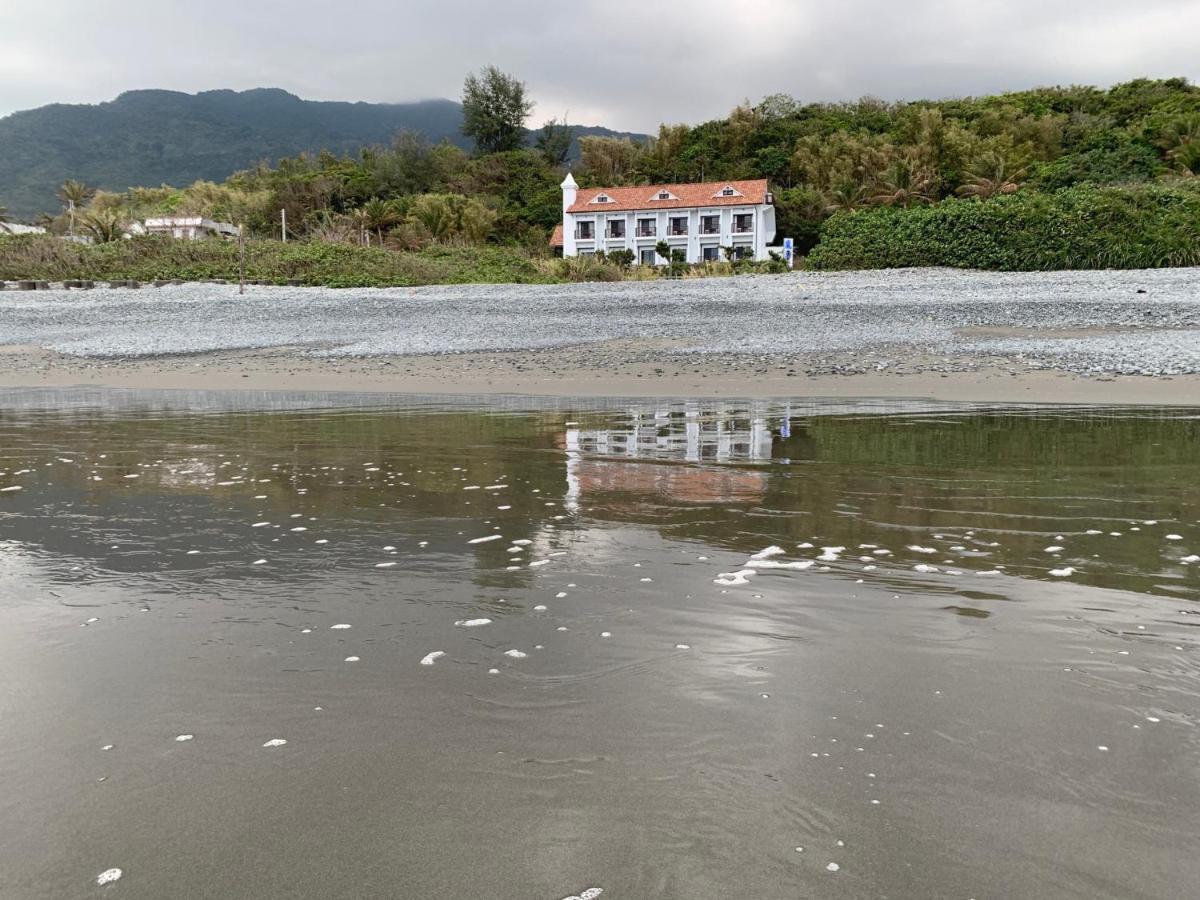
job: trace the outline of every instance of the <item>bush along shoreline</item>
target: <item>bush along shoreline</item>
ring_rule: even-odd
[[[1200,266],[1200,179],[1170,183],[1103,187],[1084,184],[1050,193],[1022,192],[986,199],[948,199],[936,205],[872,208],[838,212],[822,225],[819,242],[796,268],[819,270],[942,267],[1009,271]],[[332,287],[390,287],[438,284],[603,282],[781,273],[787,270],[778,256],[766,261],[731,260],[689,266],[677,260],[658,268],[632,265],[627,253],[556,259],[536,255],[517,245],[437,244],[413,250],[360,246],[311,238],[303,241],[253,240],[246,242],[245,276],[248,281],[272,284]],[[240,251],[236,242],[143,236],[87,246],[46,235],[0,236],[0,281],[238,281]]]
[[[464,245],[437,245],[410,251],[309,240],[301,241],[254,240],[246,242],[245,277],[248,282],[337,288],[482,283],[560,283],[590,281],[650,280],[667,277],[707,277],[786,271],[780,260],[719,262],[687,267],[672,266],[652,267],[632,266],[623,257],[612,260],[598,256],[557,259],[535,256],[520,247]],[[51,236],[27,235],[0,238],[0,282],[239,281],[239,245],[214,239],[180,240],[162,236],[144,236],[92,245],[67,242]]]
[[[937,205],[902,208],[880,208],[838,213],[823,224],[820,241],[804,262],[807,269],[834,270],[922,267],[945,267],[1017,271],[1080,269],[1129,269],[1200,265],[1200,178],[1192,182],[1115,187],[1083,185],[1050,193],[1022,192],[986,200],[948,199]]]

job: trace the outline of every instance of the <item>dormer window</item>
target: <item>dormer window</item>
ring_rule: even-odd
[[[604,193],[600,193],[590,202],[597,203],[608,203],[613,202],[611,197]]]
[[[737,197],[744,196],[731,185],[727,185],[714,195],[716,197]]]
[[[677,201],[679,198],[666,188],[662,188],[649,198],[651,202],[658,201]]]

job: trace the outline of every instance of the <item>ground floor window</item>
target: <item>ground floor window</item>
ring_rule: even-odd
[[[745,245],[734,246],[734,258],[739,260],[753,257],[753,247]]]
[[[640,264],[654,266],[655,265],[656,257],[656,249],[648,247],[644,247],[640,249]]]
[[[720,248],[715,245],[710,246],[706,246],[702,248],[702,257],[704,261],[718,261],[720,258]]]

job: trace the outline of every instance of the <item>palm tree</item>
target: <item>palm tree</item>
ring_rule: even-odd
[[[362,243],[361,231],[356,227],[352,217],[335,215],[326,210],[322,212],[308,230],[308,236],[312,239],[328,243]]]
[[[915,205],[933,203],[935,199],[932,193],[933,185],[933,177],[917,167],[912,159],[897,159],[886,175],[877,179],[870,201],[878,205],[888,206],[909,207]]]
[[[854,181],[845,181],[829,192],[826,196],[825,212],[831,214],[841,211],[852,212],[866,205],[868,199],[866,186]]]
[[[82,212],[79,220],[83,227],[93,238],[96,243],[107,243],[119,240],[125,232],[125,223],[115,210],[105,210],[89,209]]]
[[[1178,116],[1162,129],[1157,145],[1164,150],[1166,158],[1187,174],[1196,174],[1198,170],[1194,166],[1200,159],[1197,149],[1200,145],[1200,113]]]
[[[1172,158],[1180,175],[1187,177],[1193,177],[1200,176],[1200,140],[1180,146],[1174,153]]]
[[[395,201],[388,201],[375,197],[363,205],[361,209],[366,219],[368,227],[376,232],[380,245],[383,243],[383,231],[398,223],[402,219],[402,215]]]
[[[63,183],[58,192],[58,197],[63,203],[69,215],[69,233],[73,235],[76,219],[76,211],[78,207],[82,206],[95,195],[95,189],[89,187],[81,181],[70,179]]]
[[[450,196],[434,194],[425,194],[416,198],[412,203],[410,213],[413,219],[419,222],[426,228],[433,239],[439,241],[450,237],[457,227],[457,212]]]
[[[349,220],[354,230],[358,236],[359,243],[365,246],[369,245],[369,236],[371,225],[371,219],[367,212],[364,208],[360,207],[352,211],[349,216]]]
[[[958,187],[956,193],[964,197],[973,197],[983,200],[996,196],[1015,193],[1024,185],[1021,179],[1026,175],[1026,168],[1022,166],[1012,169],[1010,161],[1000,153],[989,152],[982,155],[970,169],[964,172],[966,179],[965,183]]]

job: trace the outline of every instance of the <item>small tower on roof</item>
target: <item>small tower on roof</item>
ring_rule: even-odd
[[[569,171],[561,185],[563,193],[563,208],[564,212],[572,206],[576,200],[578,185]]]

